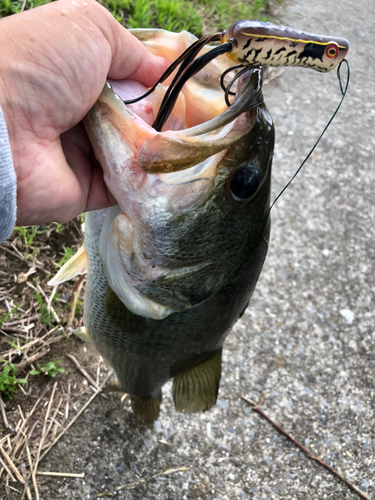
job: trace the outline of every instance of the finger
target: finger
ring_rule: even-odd
[[[86,205],[91,179],[89,160],[83,166],[80,180],[69,165],[62,149],[60,139],[45,141],[41,143],[35,143],[30,145],[19,166],[17,177],[17,224],[22,225],[30,225],[46,223],[54,221],[65,223],[83,211]]]
[[[167,68],[168,64],[166,60],[162,57],[153,55],[138,39],[125,29],[113,18],[111,25],[114,35],[111,45],[112,49],[112,61],[108,77],[116,80],[126,79],[130,79],[138,81],[148,87],[153,85]]]
[[[108,207],[116,203],[106,187],[100,166],[92,166],[90,157],[91,149],[84,127],[80,125],[62,135],[61,139],[31,143],[26,153],[22,158],[22,165],[19,166],[17,184],[17,225],[30,225],[48,223],[53,221],[64,223],[85,211]]]
[[[93,155],[92,148],[83,125],[79,124],[62,135],[61,140],[62,147],[68,164],[76,176],[82,187],[82,193],[86,201],[83,211],[88,211],[100,209],[115,205],[117,202],[108,189],[103,178],[103,172],[99,163]]]

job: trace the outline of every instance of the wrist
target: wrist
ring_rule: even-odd
[[[7,130],[9,143],[13,159],[14,167],[16,169],[16,153],[14,143],[15,132],[17,129],[17,124],[15,118],[15,102],[19,101],[18,90],[13,74],[17,69],[18,61],[15,53],[17,44],[12,35],[14,30],[10,29],[10,25],[11,18],[6,18],[0,21],[0,46],[2,49],[0,52],[0,105]]]

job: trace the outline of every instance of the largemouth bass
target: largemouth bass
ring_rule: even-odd
[[[267,216],[269,207],[271,168],[274,143],[274,126],[261,95],[262,78],[260,69],[251,70],[239,79],[233,105],[227,109],[219,81],[221,73],[233,63],[223,55],[188,81],[162,132],[157,132],[150,126],[166,89],[158,88],[148,102],[126,106],[117,94],[124,97],[145,91],[126,82],[106,85],[98,101],[85,119],[85,125],[96,155],[102,166],[106,182],[118,202],[118,206],[86,214],[84,247],[60,271],[50,283],[54,285],[87,271],[84,306],[85,336],[115,370],[117,380],[112,387],[130,394],[133,411],[150,423],[159,415],[162,386],[173,377],[173,396],[176,410],[187,412],[206,411],[216,403],[221,373],[221,356],[224,340],[249,303],[266,255],[270,224]],[[161,31],[135,31],[148,48],[172,61],[197,38],[187,33],[174,34]]]

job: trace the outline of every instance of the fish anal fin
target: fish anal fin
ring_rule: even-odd
[[[58,285],[75,277],[83,274],[87,272],[87,254],[84,245],[82,245],[74,256],[66,262],[58,272],[48,283],[49,286],[54,286]]]
[[[176,410],[182,412],[188,413],[203,412],[208,410],[216,404],[221,375],[221,363],[222,349],[214,353],[207,359],[196,366],[175,376],[173,380],[172,394]]]
[[[131,404],[133,412],[141,418],[147,423],[153,423],[158,417],[161,403],[162,399],[162,395],[161,391],[156,397],[152,398],[142,398],[138,396],[131,395]]]

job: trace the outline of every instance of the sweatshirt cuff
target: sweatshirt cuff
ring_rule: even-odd
[[[15,172],[12,157],[8,133],[4,116],[0,107],[0,242],[4,241],[12,234],[16,220],[17,185]]]

